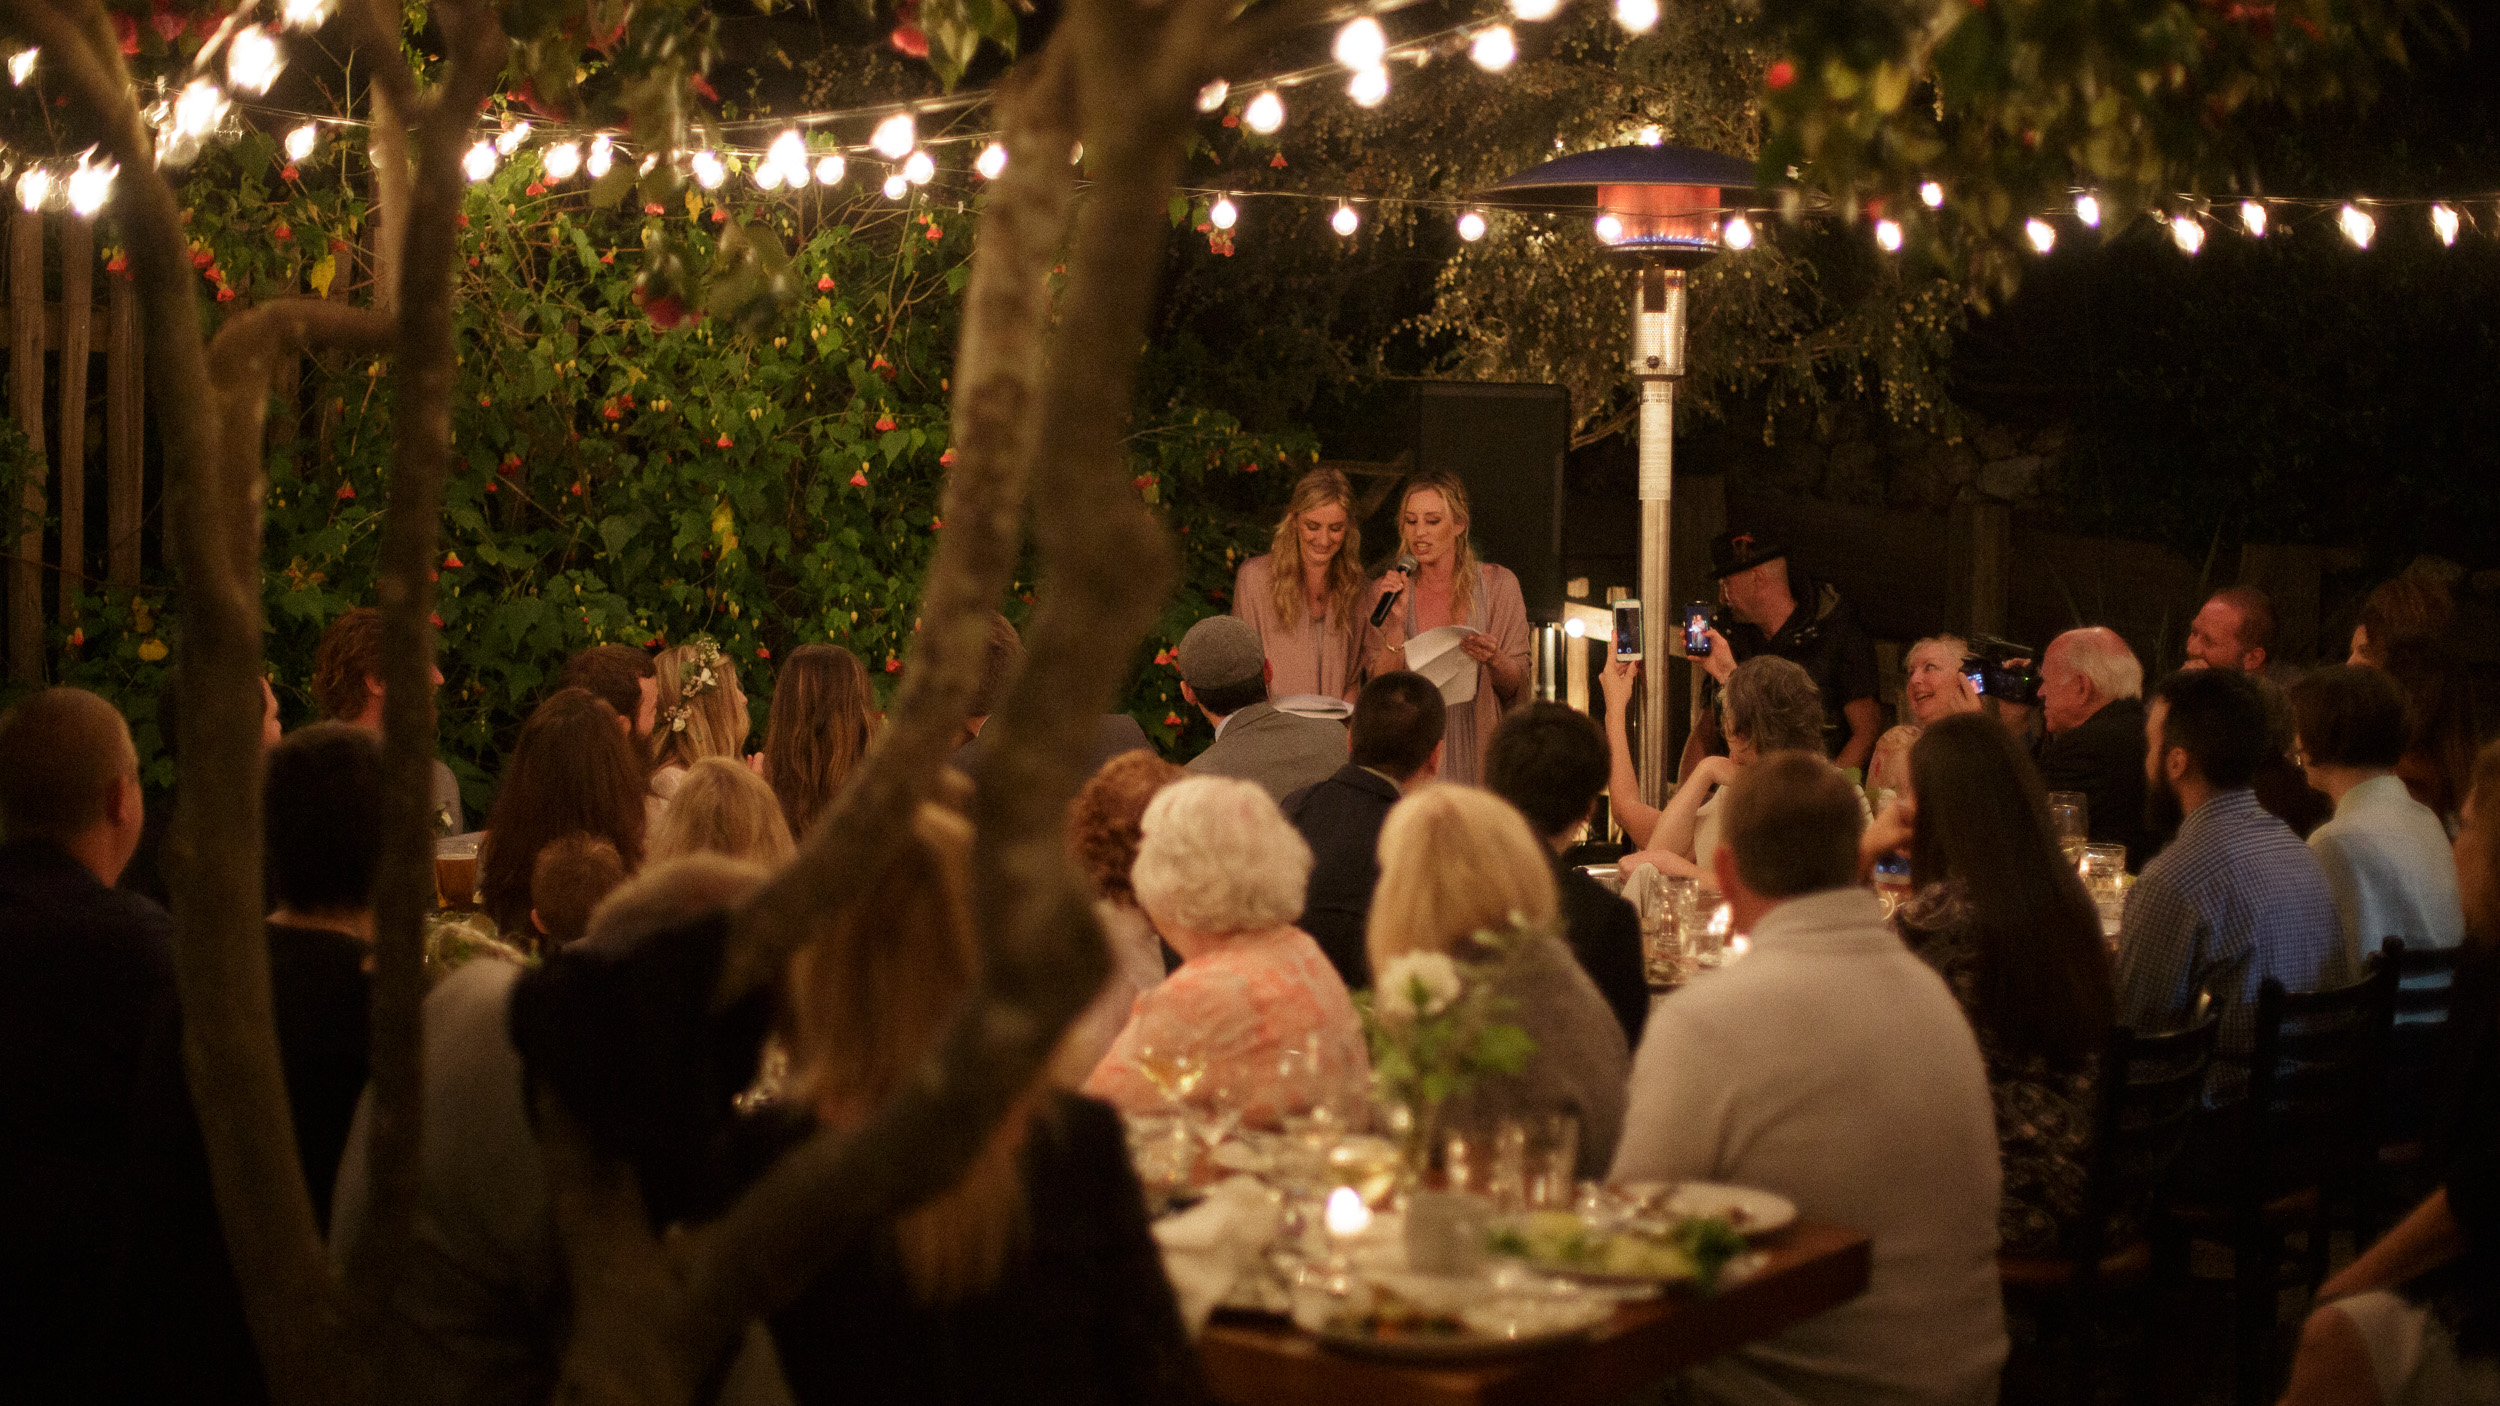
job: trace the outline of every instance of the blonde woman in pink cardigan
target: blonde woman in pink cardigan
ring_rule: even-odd
[[[1348,479],[1336,469],[1314,468],[1298,481],[1286,512],[1276,527],[1270,552],[1245,560],[1236,574],[1232,613],[1257,629],[1271,670],[1270,697],[1316,694],[1350,700],[1361,686],[1360,655],[1364,619],[1357,613],[1366,587],[1360,564],[1360,531],[1354,520],[1355,501]]]
[[[1450,707],[1439,778],[1466,785],[1481,784],[1483,752],[1505,712],[1527,700],[1532,642],[1520,585],[1509,569],[1476,559],[1468,533],[1470,511],[1464,487],[1454,474],[1436,470],[1409,477],[1402,490],[1399,517],[1401,547],[1419,563],[1414,573],[1391,570],[1375,581],[1361,604],[1366,622],[1382,594],[1402,593],[1381,626],[1368,628],[1365,635],[1366,678],[1407,668],[1403,647],[1412,636],[1448,624],[1468,625],[1479,632],[1460,640],[1459,647],[1480,669],[1472,702]]]

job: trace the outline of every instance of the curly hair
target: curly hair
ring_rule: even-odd
[[[1193,776],[1162,789],[1149,803],[1141,820],[1141,844],[1130,874],[1141,907],[1168,914],[1185,928],[1214,936],[1263,931],[1293,922],[1302,912],[1313,853],[1264,788],[1250,781],[1216,776]]]
[[[1138,901],[1130,878],[1141,840],[1141,821],[1150,802],[1161,790],[1188,775],[1185,769],[1148,751],[1132,751],[1110,760],[1088,781],[1069,805],[1065,839],[1070,858],[1087,877],[1097,898],[1133,907]]]
[[[365,714],[370,696],[368,682],[382,673],[382,616],[374,607],[356,607],[344,613],[326,629],[316,649],[311,690],[326,717],[352,722]]]
[[[1825,716],[1820,690],[1807,670],[1792,661],[1773,655],[1761,655],[1741,662],[1730,677],[1721,697],[1723,729],[1731,737],[1745,737],[1759,755],[1792,750],[1822,753]]]

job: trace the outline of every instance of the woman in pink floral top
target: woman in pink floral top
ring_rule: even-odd
[[[1308,848],[1260,786],[1233,778],[1197,777],[1164,788],[1146,809],[1132,884],[1140,903],[1184,962],[1166,981],[1137,998],[1127,1023],[1084,1087],[1128,1113],[1168,1111],[1175,1059],[1191,1058],[1205,1067],[1192,1094],[1243,1109],[1248,1122],[1264,1123],[1333,1095],[1360,1095],[1370,1070],[1359,1019],[1343,983],[1313,940],[1295,926],[1312,861]],[[1317,1071],[1307,1068],[1316,1049]]]

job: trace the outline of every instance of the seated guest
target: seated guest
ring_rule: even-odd
[[[950,759],[951,766],[969,776],[976,775],[980,753],[979,736],[997,708],[1004,705],[1008,690],[1023,665],[1024,647],[1021,636],[1003,614],[991,612],[983,675],[960,741]],[[1153,748],[1135,719],[1124,713],[1104,714],[1098,721],[1087,764],[1089,775],[1118,754]]]
[[[2272,601],[2262,590],[2247,586],[2232,586],[2211,595],[2192,620],[2184,648],[2187,663],[2183,667],[2210,667],[2254,674],[2268,674],[2274,662],[2271,650],[2278,624]]]
[[[2495,1002],[2495,959],[2500,957],[2500,744],[2485,748],[2476,761],[2454,857],[2467,928],[2452,1012],[2455,1068],[2437,1157],[2439,1188],[2375,1244],[2321,1285],[2294,1361],[2284,1406],[2351,1406],[2355,1403],[2433,1406],[2500,1401],[2500,1155],[2500,1002]]]
[[[501,780],[479,861],[481,908],[509,940],[522,943],[530,932],[530,883],[539,849],[559,837],[584,832],[609,840],[629,870],[641,866],[645,844],[644,774],[608,706],[581,689],[564,689],[544,700],[525,722]]]
[[[2284,689],[2264,674],[2248,674],[2257,685],[2265,703],[2267,720],[2267,745],[2250,785],[2261,806],[2305,840],[2334,814],[2333,798],[2313,787],[2296,758],[2297,746],[2296,719]]]
[[[2456,612],[2455,597],[2446,585],[2426,575],[2409,572],[2382,583],[2366,596],[2350,640],[2348,664],[2386,668],[2391,650],[2398,645],[2444,639],[2454,627]]]
[[[1341,766],[1347,754],[1348,730],[1338,722],[1281,712],[1268,700],[1268,666],[1256,629],[1231,615],[1202,619],[1185,634],[1176,652],[1184,697],[1214,724],[1217,735],[1209,747],[1186,765],[1193,774],[1233,776],[1258,782],[1276,800],[1327,778]]]
[[[2130,648],[2115,632],[2099,626],[2068,631],[2053,639],[2041,658],[2040,707],[2047,736],[2038,754],[2038,767],[2047,789],[2082,793],[2087,800],[2087,835],[2092,842],[2126,845],[2128,871],[2139,871],[2150,857],[2154,836],[2146,824],[2145,711],[2142,701],[2143,669]],[[2257,740],[2263,744],[2262,718]]]
[[[2297,720],[2298,747],[2310,783],[2333,799],[2335,816],[2312,833],[2307,842],[2322,866],[2342,920],[2349,958],[2357,963],[2389,937],[2402,938],[2411,949],[2456,947],[2463,937],[2464,921],[2450,844],[2437,815],[2412,797],[2395,771],[2407,741],[2404,697],[2383,671],[2345,665],[2319,669],[2292,687],[2290,701]]]
[[[2440,815],[2444,826],[2454,829],[2482,733],[2471,680],[2446,640],[2401,640],[2387,647],[2382,668],[2407,698],[2407,749],[2396,770],[2414,797]]]
[[[779,802],[771,788],[747,766],[725,757],[706,757],[691,765],[658,823],[650,832],[646,860],[654,862],[700,853],[714,853],[775,868],[791,859],[796,849]]]
[[[275,1021],[299,1153],[318,1225],[326,1227],[339,1160],[368,1073],[371,994],[367,975],[375,934],[373,888],[381,854],[382,763],[380,746],[368,731],[326,721],[299,730],[270,750],[264,784],[265,865],[273,908],[267,925]]]
[[[1130,878],[1141,839],[1141,822],[1148,804],[1163,788],[1186,777],[1187,771],[1147,751],[1116,756],[1089,780],[1069,805],[1065,839],[1071,859],[1089,882],[1111,955],[1113,967],[1097,1000],[1070,1029],[1054,1062],[1068,1084],[1081,1084],[1110,1047],[1139,997],[1162,983],[1166,973],[1162,941],[1140,906]]]
[[[1810,674],[1801,666],[1777,655],[1758,655],[1735,666],[1720,694],[1719,707],[1728,753],[1700,758],[1661,811],[1640,804],[1626,751],[1618,747],[1614,769],[1617,818],[1641,849],[1618,862],[1624,875],[1645,864],[1666,876],[1711,879],[1713,854],[1719,846],[1726,789],[1743,770],[1769,755],[1792,751],[1820,753],[1823,746],[1823,701]],[[1615,666],[1607,670],[1610,722],[1629,699],[1628,679],[1617,693]]]
[[[1404,792],[1433,780],[1438,772],[1447,709],[1437,688],[1417,674],[1398,670],[1373,679],[1360,691],[1355,705],[1346,764],[1324,780],[1286,796],[1282,810],[1307,843],[1314,857],[1302,918],[1303,929],[1313,937],[1350,990],[1368,989],[1370,975],[1364,935],[1379,870],[1376,844],[1384,817]]]
[[[311,690],[327,717],[381,734],[385,704],[382,651],[382,614],[372,607],[358,607],[345,612],[327,628],[316,650]],[[466,825],[457,781],[448,767],[438,759],[432,763],[433,797],[439,833],[464,834]],[[429,674],[437,690],[444,680],[438,667]]]
[[[2064,1232],[2083,1212],[2093,1123],[2095,1064],[2115,1011],[2110,959],[2097,912],[2047,820],[2045,790],[2020,745],[2004,728],[1973,712],[1927,727],[1913,749],[1906,781],[1917,802],[1899,801],[1870,827],[1860,849],[1866,858],[1907,847],[1914,893],[1893,919],[1905,943],[1944,978],[1977,1035],[1996,1111],[2003,1179],[1998,1231],[2006,1254],[2057,1255]]]
[[[584,936],[597,905],[627,880],[628,873],[612,842],[586,833],[561,837],[542,848],[533,867],[531,883],[531,922],[543,949],[559,950]]]
[[[1442,1106],[1442,1127],[1475,1135],[1488,1147],[1501,1120],[1568,1112],[1579,1124],[1577,1177],[1600,1179],[1611,1162],[1623,1123],[1629,1048],[1597,987],[1560,939],[1551,854],[1516,811],[1495,795],[1475,788],[1440,783],[1419,789],[1393,807],[1381,833],[1382,874],[1367,933],[1376,988],[1395,959],[1414,952],[1435,952],[1497,972],[1495,991],[1504,1004],[1497,1018],[1522,1028],[1535,1046],[1519,1074],[1486,1074]],[[1503,945],[1488,946],[1478,938],[1489,932]]]
[[[581,687],[615,709],[621,727],[638,749],[648,749],[656,725],[660,687],[656,663],[646,651],[622,644],[603,644],[578,652],[568,659],[559,678],[559,687]]]
[[[1171,1098],[1155,1081],[1172,1055],[1194,1055],[1206,1068],[1203,1087],[1229,1089],[1245,1108],[1275,1116],[1288,1096],[1280,1087],[1279,1056],[1317,1040],[1324,1080],[1351,1088],[1368,1080],[1369,1062],[1360,1022],[1343,983],[1314,942],[1294,925],[1312,863],[1309,849],[1257,784],[1232,778],[1194,777],[1166,786],[1146,807],[1132,880],[1141,907],[1184,962],[1163,982],[1138,1000],[1126,1025],[1086,1082],[1086,1092],[1133,1113],[1167,1110]]]
[[[877,720],[866,669],[850,651],[831,644],[807,644],[792,650],[776,674],[764,750],[758,756],[757,769],[777,796],[792,837],[801,839],[837,794],[853,768],[865,754]]]
[[[2343,984],[2354,970],[2333,895],[2317,859],[2283,823],[2260,808],[2248,784],[2268,744],[2264,699],[2255,681],[2243,674],[2208,669],[2183,671],[2162,682],[2146,720],[2148,789],[2154,820],[2178,833],[2128,893],[2120,937],[2117,973],[2120,1022],[2144,1032],[2181,1028],[2201,993],[2211,992],[2221,1019],[2209,1097],[2219,1104],[2236,1101],[2244,1089],[2259,985],[2270,977],[2295,992]]]
[[[1650,1003],[1637,910],[1580,870],[1560,861],[1588,819],[1608,778],[1609,760],[1604,734],[1584,715],[1564,704],[1538,701],[1509,714],[1497,728],[1486,758],[1486,786],[1521,812],[1551,855],[1566,943],[1610,1007],[1624,1032],[1627,1049],[1638,1040]]]
[[[58,686],[23,698],[0,717],[0,961],[0,1189],[0,1379],[0,1400],[15,1402],[133,1402],[250,1399],[263,1391],[224,1247],[181,1061],[181,1020],[174,987],[170,920],[153,902],[111,887],[137,848],[144,824],[136,751],[122,717],[98,695]]]
[[[1879,801],[1887,791],[1897,792],[1907,790],[1910,750],[1925,727],[1957,713],[1982,711],[1982,701],[1961,668],[1968,651],[1967,641],[1956,635],[1942,635],[1919,640],[1903,659],[1906,673],[1902,714],[1906,720],[1885,731],[1875,743],[1866,774],[1866,790]]]
[[[2007,1346],[1995,1267],[2000,1190],[1996,1131],[1981,1052],[1945,983],[1886,928],[1878,899],[1855,882],[1862,819],[1855,786],[1820,756],[1795,752],[1764,758],[1735,781],[1714,869],[1750,953],[1664,998],[1648,1024],[1636,1058],[1614,1180],[1705,1180],[1766,1188],[1792,1199],[1803,1217],[1857,1228],[1872,1238],[1873,1276],[1861,1297],[1688,1373],[1695,1400],[1732,1402],[1993,1402]]]
[[[655,661],[658,682],[657,709],[649,790],[664,802],[672,798],[693,763],[707,757],[722,757],[744,764],[744,746],[751,729],[751,716],[735,664],[709,636],[698,636],[689,643],[664,650]]]

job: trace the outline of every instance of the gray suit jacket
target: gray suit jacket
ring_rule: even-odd
[[[1280,802],[1287,794],[1326,779],[1347,763],[1348,733],[1341,723],[1286,714],[1264,700],[1230,716],[1216,741],[1186,766],[1192,773],[1243,778],[1256,782]]]

